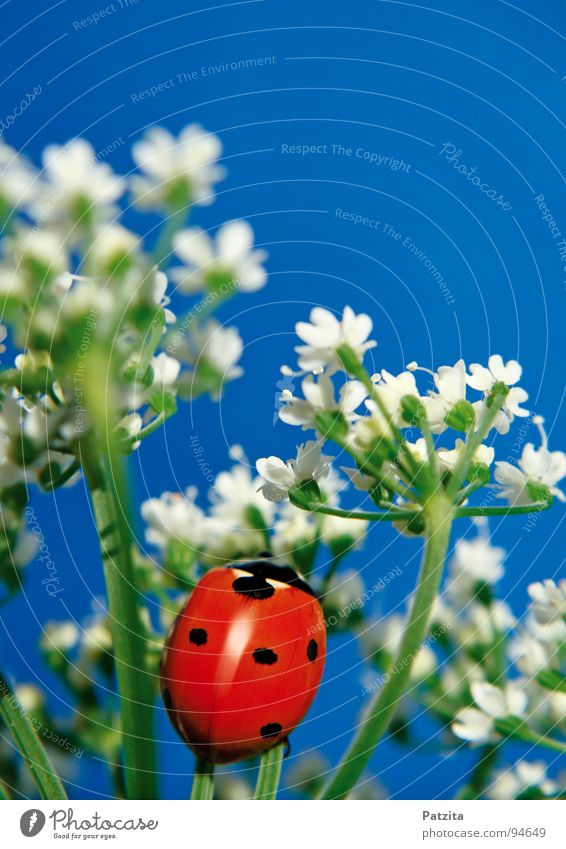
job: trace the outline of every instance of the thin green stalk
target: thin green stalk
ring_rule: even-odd
[[[276,798],[281,774],[283,755],[285,744],[280,744],[263,753],[261,757],[259,771],[254,794],[254,800],[275,800]]]
[[[308,512],[318,513],[352,519],[375,521],[397,521],[405,519],[413,519],[419,513],[414,510],[392,510],[380,513],[373,511],[351,511],[339,508],[335,508],[316,502],[300,503],[291,498],[292,503],[296,506]]]
[[[4,783],[0,780],[0,800],[10,800],[11,798]]]
[[[410,679],[411,668],[426,635],[430,616],[439,588],[453,520],[452,506],[443,495],[432,496],[423,509],[426,525],[426,542],[423,562],[407,623],[398,653],[388,673],[386,681],[373,698],[354,738],[337,769],[322,794],[323,799],[345,798],[355,786],[387,728]]]
[[[137,433],[131,436],[127,436],[123,441],[126,445],[133,445],[143,440],[161,427],[173,413],[171,412],[161,412],[149,423],[145,426]]]
[[[502,516],[526,514],[533,512],[540,512],[551,507],[551,500],[542,502],[534,502],[530,504],[505,507],[486,507],[478,506],[460,507],[456,509],[456,518],[479,516]]]
[[[43,746],[31,717],[22,707],[2,676],[0,674],[0,714],[12,736],[28,768],[43,800],[67,800],[67,794]]]
[[[146,645],[143,625],[140,617],[138,593],[135,587],[131,532],[124,513],[125,501],[120,483],[120,460],[112,465],[113,481],[108,468],[108,463],[94,444],[84,443],[82,453],[82,465],[91,494],[103,561],[113,642],[113,650],[119,691],[125,777],[128,799],[157,799],[156,770],[153,736],[153,683],[144,668]]]
[[[196,762],[191,795],[191,800],[212,800],[214,795],[214,765],[202,759],[198,758]]]
[[[160,269],[163,270],[167,265],[171,255],[173,237],[186,223],[189,211],[189,207],[184,207],[172,213],[163,226],[156,245],[152,255],[152,263]]]
[[[507,387],[503,386],[499,389],[494,390],[490,406],[487,407],[477,430],[469,434],[463,453],[455,467],[446,492],[454,498],[464,482],[475,453],[489,432],[494,421],[503,404],[508,391]]]
[[[467,784],[458,795],[458,799],[469,800],[479,799],[489,785],[492,771],[496,763],[499,753],[499,744],[489,743],[481,748],[478,761],[470,776],[470,778]]]
[[[494,723],[495,730],[504,737],[535,745],[539,745],[562,754],[566,754],[566,743],[537,733],[528,728],[522,721],[515,717],[505,717],[507,718],[496,719]]]

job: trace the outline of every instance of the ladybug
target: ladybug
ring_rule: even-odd
[[[289,567],[275,565],[267,559],[233,564],[210,571],[200,580],[173,626],[166,642],[160,671],[162,695],[172,725],[197,756],[212,763],[228,763],[256,755],[284,741],[305,715],[316,693],[323,673],[326,645],[325,624],[321,607],[310,586]]]

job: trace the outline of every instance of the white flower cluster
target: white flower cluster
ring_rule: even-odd
[[[236,462],[232,468],[217,475],[208,493],[209,508],[203,510],[196,504],[197,490],[191,487],[184,493],[163,493],[161,497],[148,500],[142,506],[142,516],[147,524],[146,541],[161,552],[166,570],[180,572],[176,563],[182,551],[185,557],[180,568],[185,577],[192,575],[187,564],[219,565],[236,559],[256,556],[263,552],[271,552],[277,561],[291,565],[305,573],[312,569],[319,545],[326,546],[331,555],[342,555],[362,543],[368,524],[362,521],[351,522],[332,516],[314,518],[286,501],[266,500],[261,493],[261,478],[253,475],[240,446],[234,446],[230,451]],[[324,463],[313,442],[300,447],[296,465],[277,470],[282,474],[309,474],[310,464]],[[349,485],[328,466],[321,486],[329,503],[338,504],[341,491]]]
[[[531,603],[525,617],[518,622],[506,602],[497,599],[496,585],[504,575],[505,550],[491,544],[486,524],[479,523],[476,537],[457,541],[443,590],[434,608],[429,632],[412,668],[413,689],[410,701],[418,700],[459,738],[474,745],[500,742],[518,722],[522,728],[517,737],[533,744],[541,734],[551,738],[566,732],[566,694],[561,686],[566,670],[566,581],[534,583],[529,588]],[[360,628],[360,636],[368,657],[381,672],[389,669],[404,630],[404,617],[396,613]],[[486,792],[492,798],[514,798],[529,790],[549,795],[557,789],[540,765],[519,762],[515,770],[498,772]]]
[[[162,128],[152,128],[131,148],[138,172],[127,178],[115,173],[106,159],[107,151],[97,153],[84,138],[45,148],[41,171],[0,139],[0,219],[3,235],[0,248],[0,307],[6,326],[0,324],[0,353],[5,355],[0,377],[0,493],[5,501],[13,488],[34,482],[47,489],[75,482],[79,468],[80,444],[95,426],[91,412],[113,405],[116,434],[124,451],[130,451],[175,411],[177,397],[220,396],[226,383],[239,377],[243,344],[236,327],[226,327],[209,317],[213,309],[238,291],[255,291],[266,283],[265,252],[253,249],[254,233],[245,221],[230,222],[220,228],[213,243],[203,231],[182,229],[191,205],[206,205],[214,200],[214,185],[226,175],[218,160],[223,150],[219,139],[196,124],[186,127],[177,138]],[[122,208],[129,190],[138,209],[162,213],[161,234],[152,250],[137,233],[121,224]],[[163,269],[172,258],[178,262],[168,275],[184,294],[206,291],[182,322],[177,322],[168,293],[169,281]],[[7,345],[18,353],[13,366],[6,363]]]
[[[452,366],[440,366],[434,373],[412,362],[397,376],[384,369],[370,377],[363,367],[364,354],[376,344],[369,339],[373,325],[369,315],[357,315],[347,306],[340,318],[318,306],[311,311],[310,322],[299,322],[295,329],[302,343],[296,348],[301,375],[308,371],[302,382],[303,398],[284,390],[279,415],[284,422],[317,432],[318,438],[332,440],[353,457],[358,468],[346,470],[359,489],[372,490],[378,482],[386,487],[386,500],[407,489],[402,505],[411,500],[409,485],[415,481],[414,467],[427,464],[434,449],[434,463],[446,483],[462,464],[471,490],[489,484],[489,469],[496,455],[492,445],[484,443],[492,429],[505,435],[515,417],[528,417],[529,411],[522,406],[529,396],[518,384],[522,367],[514,360],[505,363],[499,355],[490,356],[487,367],[473,362],[468,369],[461,359]],[[556,484],[566,475],[566,453],[549,451],[541,417],[534,417],[542,438],[541,448],[527,442],[517,466],[505,461],[495,462],[495,487],[499,496],[514,506],[565,498]],[[267,482],[263,489],[266,498],[285,497],[293,487],[306,478],[323,479],[329,458],[323,458],[303,473],[300,462],[285,463],[276,457],[258,460],[257,469]],[[449,445],[438,439],[450,429],[466,434],[466,439],[457,438]],[[425,373],[431,385],[423,391],[417,386],[416,373]],[[339,369],[347,375],[336,396],[335,380]],[[477,441],[472,456],[467,457],[467,445],[472,438]],[[423,436],[411,442],[408,438],[421,428]],[[413,475],[407,475],[407,462],[413,466]],[[426,441],[425,428],[429,431],[432,448]],[[287,365],[281,371],[296,375]],[[493,407],[494,393],[498,394],[497,406]],[[480,394],[470,399],[470,390]]]

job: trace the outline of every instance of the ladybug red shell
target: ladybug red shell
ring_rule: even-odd
[[[310,587],[290,567],[279,567],[265,559],[212,570],[203,577],[192,593],[187,604],[178,617],[166,642],[161,670],[161,685],[164,702],[174,728],[199,757],[214,763],[228,763],[258,754],[285,740],[305,715],[315,695],[323,673],[326,645],[325,625],[322,610]]]

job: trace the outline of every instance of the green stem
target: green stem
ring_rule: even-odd
[[[147,425],[140,429],[139,433],[127,437],[123,440],[123,444],[130,446],[135,444],[141,441],[153,433],[161,427],[173,413],[171,412],[161,412]]]
[[[67,796],[64,788],[54,769],[40,740],[34,723],[29,713],[24,710],[2,676],[0,674],[0,713],[36,784],[42,799],[55,800],[66,800]]]
[[[46,491],[51,491],[67,483],[80,469],[80,463],[78,460],[74,460],[70,465],[65,472],[60,475],[55,481],[51,481],[49,485],[45,486]]]
[[[156,772],[153,738],[153,683],[144,668],[146,645],[143,625],[140,617],[138,593],[135,587],[131,532],[128,521],[124,514],[125,504],[121,482],[121,470],[120,459],[112,465],[113,481],[101,451],[92,443],[83,443],[82,464],[92,499],[102,555],[112,633],[114,658],[119,691],[125,776],[128,799],[157,799]]]
[[[297,507],[308,512],[318,513],[352,519],[375,521],[396,521],[406,519],[412,519],[417,515],[417,511],[413,510],[392,510],[387,512],[363,511],[351,511],[333,507],[315,502],[300,502],[291,498],[292,503]]]
[[[502,385],[494,389],[490,405],[486,409],[476,432],[469,434],[464,451],[454,470],[446,491],[450,496],[455,497],[465,479],[477,450],[489,432],[497,414],[500,410],[508,393],[508,388]]]
[[[453,507],[441,493],[432,497],[423,509],[426,525],[426,542],[423,562],[407,623],[397,655],[388,674],[387,680],[374,696],[354,738],[328,785],[323,791],[322,798],[327,799],[345,798],[356,784],[387,728],[410,679],[411,668],[426,635],[431,611],[437,595],[442,575],[444,561],[448,547],[453,516]]]
[[[479,758],[477,763],[471,774],[469,781],[458,795],[458,799],[469,800],[479,799],[489,785],[492,771],[496,763],[499,753],[499,744],[487,744],[481,748]]]
[[[10,800],[11,798],[2,780],[0,780],[0,800]]]
[[[259,771],[254,794],[254,800],[276,800],[277,792],[281,774],[283,754],[285,746],[284,744],[280,744],[263,753],[261,757]]]
[[[158,267],[161,271],[167,266],[170,258],[173,238],[178,231],[186,224],[189,210],[186,206],[173,212],[164,224],[152,255],[152,264]]]
[[[212,800],[214,795],[214,765],[199,758],[196,762],[191,795],[191,800]]]
[[[542,502],[535,502],[527,505],[523,505],[504,507],[486,507],[478,506],[460,507],[456,509],[455,515],[457,518],[478,516],[502,516],[526,514],[533,512],[540,512],[551,507],[551,500]]]

